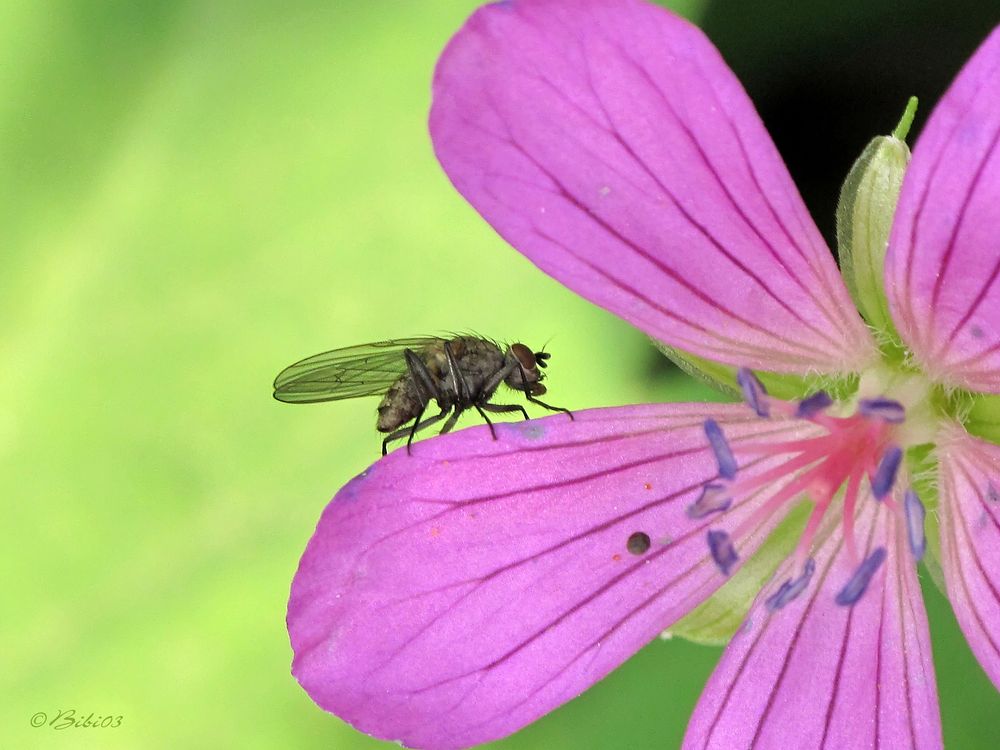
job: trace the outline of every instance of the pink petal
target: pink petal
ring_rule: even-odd
[[[978,390],[1000,392],[1000,227],[1000,29],[995,30],[968,62],[934,110],[913,151],[913,157],[903,183],[886,258],[885,275],[890,308],[899,331],[924,369],[945,382]]]
[[[748,617],[748,625],[734,636],[700,700],[685,737],[684,750],[763,748],[917,748],[942,748],[939,710],[925,610],[902,523],[871,501],[858,516],[856,530],[868,550],[884,544],[889,554],[860,600],[852,608],[835,604],[835,596],[857,567],[850,558],[835,518],[832,531],[816,555],[816,570],[807,592],[771,615],[762,603],[785,579],[799,574],[789,562],[779,570],[771,587],[762,592]]]
[[[864,367],[872,355],[872,344],[825,245],[749,99],[714,47],[696,27],[660,8],[638,0],[523,0],[489,5],[477,11],[447,47],[437,67],[430,127],[437,155],[456,187],[504,238],[559,281],[668,344],[716,361],[786,372],[836,372]]]
[[[976,657],[996,686],[1000,689],[1000,494],[1000,447],[967,435],[957,427],[940,452],[940,494],[941,561],[948,594],[960,625]]]
[[[499,426],[496,442],[483,427],[414,444],[412,456],[399,449],[344,486],[325,511],[293,581],[288,613],[295,676],[318,704],[370,734],[423,748],[459,748],[505,736],[580,693],[711,594],[724,580],[707,554],[707,528],[731,530],[768,496],[766,492],[718,516],[694,522],[684,512],[717,469],[702,426],[707,416],[722,424],[736,454],[752,435],[804,435],[802,423],[765,423],[743,405],[676,405],[672,404],[595,410]],[[736,543],[744,560],[771,530],[777,518]],[[631,554],[625,545],[635,532],[647,533],[652,544],[644,554]],[[773,465],[743,457],[748,474]]]

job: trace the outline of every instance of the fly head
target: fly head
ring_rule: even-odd
[[[509,347],[507,354],[508,359],[513,359],[516,365],[505,379],[505,383],[511,388],[527,392],[534,396],[542,395],[547,392],[545,386],[540,383],[544,376],[539,368],[545,368],[551,355],[545,352],[533,353],[526,345],[519,343],[515,343]]]

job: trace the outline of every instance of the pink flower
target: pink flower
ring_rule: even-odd
[[[842,259],[850,293],[740,83],[699,29],[641,0],[518,0],[481,8],[447,46],[435,75],[431,132],[440,161],[458,189],[509,243],[562,283],[646,331],[682,363],[743,393],[746,404],[665,404],[591,410],[498,426],[498,441],[477,427],[396,451],[344,486],[325,510],[294,579],[288,613],[296,677],[317,703],[365,732],[420,748],[463,748],[507,735],[582,692],[664,630],[711,639],[739,624],[689,723],[685,748],[935,748],[943,745],[929,635],[915,567],[921,557],[938,564],[959,622],[986,673],[1000,685],[1000,264],[1000,30],[989,37],[938,104],[914,150],[899,193],[871,176],[901,153],[900,178],[907,151],[899,139],[878,140],[845,192]],[[725,624],[698,616],[714,608]]]

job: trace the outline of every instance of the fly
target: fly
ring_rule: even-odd
[[[486,412],[503,413],[519,411],[526,420],[530,418],[522,405],[492,404],[491,400],[501,383],[524,393],[527,400],[551,411],[563,412],[574,418],[568,409],[552,406],[535,398],[547,391],[541,383],[550,353],[534,352],[522,343],[514,343],[504,350],[497,343],[485,338],[463,335],[450,338],[422,337],[391,340],[338,349],[309,357],[285,368],[274,381],[274,398],[287,403],[309,403],[381,395],[377,424],[378,431],[387,434],[382,444],[382,454],[386,455],[389,442],[407,436],[407,452],[416,433],[446,418],[440,434],[449,433],[464,410],[475,408],[489,427],[494,440],[497,434]],[[435,401],[441,413],[427,418],[422,417],[431,401]]]

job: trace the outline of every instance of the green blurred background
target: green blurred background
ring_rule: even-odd
[[[431,71],[440,48],[476,4],[470,0],[315,2],[59,2],[4,0],[0,6],[0,484],[4,499],[0,637],[0,748],[392,748],[359,734],[314,706],[290,676],[284,613],[290,579],[324,504],[339,486],[378,456],[373,399],[297,408],[272,401],[269,384],[279,369],[304,355],[352,343],[459,328],[549,345],[551,401],[572,407],[705,397],[704,390],[661,363],[642,335],[555,284],[499,240],[452,189],[433,158],[425,126]],[[922,95],[923,115],[991,23],[982,5],[835,3],[706,3],[693,1],[680,8],[709,30],[757,100],[825,232],[833,228],[831,202],[850,163],[871,135],[892,128],[908,94]],[[515,749],[675,747],[719,651],[674,641],[654,643],[592,691],[496,747]],[[1000,701],[962,640],[946,602],[928,588],[946,740],[951,748],[995,748],[1000,729]],[[31,716],[63,710],[124,717],[118,729],[34,729]]]

